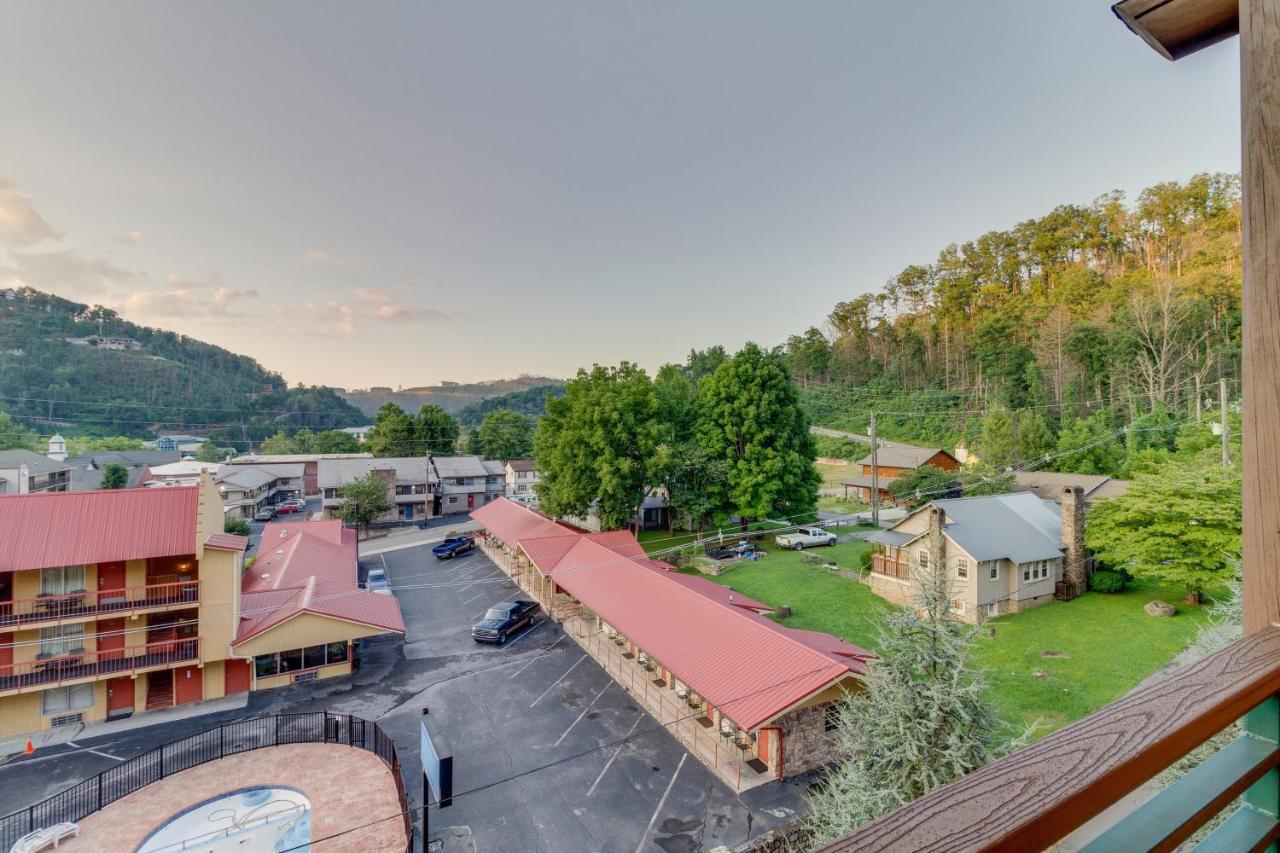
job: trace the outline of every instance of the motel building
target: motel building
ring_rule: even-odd
[[[90,723],[293,682],[349,674],[354,640],[387,632],[404,632],[395,600],[357,587],[354,535],[333,521],[267,526],[254,570],[245,573],[247,538],[224,533],[221,494],[206,472],[195,486],[0,496],[0,738],[37,733],[57,726]]]
[[[697,758],[738,791],[814,768],[827,762],[840,699],[860,688],[873,654],[829,635],[785,627],[768,618],[769,607],[699,576],[679,573],[666,563],[650,559],[630,531],[585,532],[553,520],[504,497],[470,513],[484,528],[482,549],[557,621],[602,667]]]

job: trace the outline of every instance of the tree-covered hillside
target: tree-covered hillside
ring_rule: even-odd
[[[1117,427],[1153,412],[1178,420],[1193,419],[1216,400],[1218,375],[1238,376],[1241,285],[1240,195],[1238,175],[1200,174],[1185,182],[1167,182],[1143,190],[1131,204],[1117,191],[1086,205],[1063,204],[1041,217],[944,248],[932,263],[908,265],[881,289],[837,304],[824,326],[790,337],[784,350],[813,420],[865,433],[871,408],[888,413],[879,420],[884,434],[899,439],[939,442],[980,436],[977,420],[949,417],[949,412],[1040,411],[1056,437],[1069,423],[1095,415]]]
[[[227,445],[241,447],[246,440],[258,440],[281,429],[309,428],[314,431],[363,423],[362,414],[326,387],[289,387],[279,374],[266,370],[254,359],[172,332],[136,325],[99,306],[91,307],[27,288],[0,298],[0,408],[33,425],[89,435],[148,435],[155,432],[188,432],[208,435]]]
[[[547,400],[565,395],[565,382],[556,382],[493,397],[467,406],[457,411],[456,418],[461,425],[468,429],[476,429],[483,421],[488,413],[500,410],[506,410],[539,418],[545,413]]]

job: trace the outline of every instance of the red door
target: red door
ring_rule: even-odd
[[[99,620],[97,624],[98,635],[97,640],[97,648],[100,660],[105,661],[122,659],[125,654],[125,621],[123,617],[115,619]]]
[[[225,695],[247,692],[250,688],[250,666],[248,661],[228,659],[225,663]]]
[[[0,634],[0,676],[11,674],[10,668],[13,661],[13,642],[14,634],[10,633]]]
[[[97,564],[97,580],[98,600],[99,604],[112,601],[123,601],[126,596],[125,590],[126,582],[126,564],[122,561]]]
[[[759,759],[763,761],[767,764],[770,757],[769,753],[770,729],[760,729],[757,735],[757,752]]]
[[[135,691],[133,677],[111,678],[107,683],[107,715],[123,711],[132,711],[134,707],[134,701]]]
[[[202,687],[203,672],[199,667],[193,665],[174,669],[175,699],[174,705],[178,705],[201,700],[203,692]]]
[[[468,509],[474,508],[475,502],[475,497],[474,493],[468,493],[467,499]]]

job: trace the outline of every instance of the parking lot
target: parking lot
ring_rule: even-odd
[[[433,660],[441,677],[407,703],[386,714],[379,722],[394,736],[406,769],[411,801],[420,797],[421,781],[417,776],[417,729],[424,705],[444,734],[455,758],[455,805],[432,813],[430,837],[444,840],[444,849],[491,851],[522,849],[557,851],[694,851],[736,845],[794,817],[803,807],[804,780],[772,784],[736,796],[665,732],[549,619],[500,647],[475,644],[467,630],[491,604],[521,596],[519,590],[481,553],[437,563],[425,546],[389,553],[361,561],[366,568],[385,565],[404,615],[408,633],[404,653],[407,660]]]

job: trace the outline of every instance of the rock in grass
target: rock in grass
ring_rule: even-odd
[[[1175,607],[1169,603],[1158,600],[1154,600],[1145,605],[1145,611],[1150,615],[1156,617],[1166,618],[1174,616],[1177,612]]]

